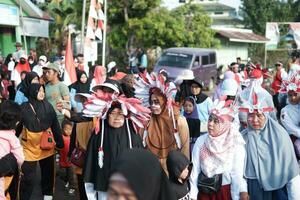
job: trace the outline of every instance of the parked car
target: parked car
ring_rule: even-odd
[[[175,80],[178,76],[183,74],[185,70],[192,70],[195,77],[199,77],[203,81],[205,88],[212,89],[217,78],[216,52],[212,49],[192,48],[170,48],[165,50],[156,63],[154,67],[154,72],[158,72],[162,68],[169,72],[169,76],[171,80]]]

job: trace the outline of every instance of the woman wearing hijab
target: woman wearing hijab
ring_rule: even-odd
[[[190,179],[191,188],[190,193],[190,199],[207,200],[240,200],[238,199],[247,200],[247,185],[243,177],[243,173],[245,157],[245,143],[238,129],[233,122],[234,114],[233,110],[226,105],[225,101],[220,101],[216,100],[213,105],[213,108],[210,112],[208,123],[208,134],[203,135],[198,138],[194,146],[192,154],[193,166]],[[217,183],[213,185],[218,185],[213,192],[208,191],[205,187],[201,187],[198,180],[205,180],[208,178],[213,178]],[[214,179],[214,177],[219,177],[219,179]]]
[[[166,160],[168,153],[173,150],[179,150],[189,159],[189,134],[188,125],[186,119],[182,116],[180,116],[179,107],[178,105],[174,103],[174,95],[177,91],[176,88],[173,88],[168,85],[164,84],[163,77],[159,75],[151,74],[140,74],[140,79],[135,82],[135,89],[136,97],[144,99],[144,105],[149,105],[152,113],[150,120],[146,129],[143,135],[143,144],[154,154],[158,157],[164,170],[167,174]]]
[[[91,82],[90,89],[91,90],[94,86],[104,83],[106,79],[106,68],[103,66],[96,66],[94,72],[94,76]]]
[[[183,115],[186,119],[188,124],[190,137],[190,152],[192,152],[193,146],[200,135],[200,122],[199,118],[196,104],[196,100],[191,96],[187,97],[186,97],[183,104],[183,108],[184,110]]]
[[[167,178],[159,163],[157,159],[154,155],[147,151],[142,149],[132,149],[128,150],[125,150],[117,161],[113,171],[114,172],[110,178],[109,182],[108,193],[108,200],[113,200],[122,197],[125,199],[136,200],[175,200],[176,198],[171,188]]]
[[[300,186],[299,168],[293,147],[293,145],[286,130],[268,114],[274,110],[274,107],[270,107],[265,98],[267,97],[257,94],[254,92],[251,98],[250,98],[241,105],[240,111],[248,113],[247,118],[248,127],[242,133],[246,143],[246,165],[244,175],[247,180],[248,188],[248,192],[251,200],[281,200],[283,199],[296,200],[300,199],[299,184]]]
[[[54,159],[55,149],[53,148],[47,150],[41,149],[40,145],[42,133],[50,128],[53,135],[56,148],[61,149],[63,146],[63,140],[60,127],[54,110],[50,103],[45,98],[44,86],[34,83],[29,86],[28,95],[29,102],[22,104],[22,112],[23,116],[21,125],[23,125],[23,130],[21,136],[21,143],[23,147],[25,157],[25,161],[22,167],[22,171],[23,175],[20,184],[20,199],[25,200],[31,199],[32,191],[33,193],[35,175],[36,171],[37,163],[39,163],[41,170],[41,180],[42,193],[44,197],[44,200],[49,200],[53,199],[54,177],[55,177],[54,170]]]
[[[81,112],[81,111],[83,107],[82,103],[78,102],[75,101],[75,97],[76,93],[89,93],[90,89],[90,84],[91,84],[85,71],[78,70],[77,73],[77,81],[71,85],[69,86],[70,90],[71,107],[73,108],[75,112]]]
[[[209,111],[211,110],[213,102],[212,102],[211,98],[202,92],[203,87],[203,83],[197,76],[192,82],[190,87],[192,96],[196,101],[197,108],[200,122],[201,127],[199,128],[201,129],[200,131],[202,134],[206,132],[207,130],[207,123],[209,115]]]
[[[95,126],[95,130],[90,139],[87,147],[84,171],[84,179],[87,196],[89,200],[106,199],[106,194],[108,187],[109,178],[116,163],[116,161],[124,150],[129,149],[142,147],[142,141],[140,137],[136,132],[137,128],[141,128],[145,122],[149,119],[150,110],[142,106],[140,100],[133,98],[127,98],[123,95],[119,96],[101,91],[98,91],[97,94],[88,95],[88,100],[85,104],[85,108],[82,112],[88,117],[99,117],[100,119]]]
[[[35,72],[30,72],[28,73],[27,73],[24,80],[20,83],[19,88],[16,93],[15,100],[15,102],[19,104],[20,106],[23,103],[28,101],[29,89],[30,84],[35,83],[39,83],[39,77],[37,73]]]

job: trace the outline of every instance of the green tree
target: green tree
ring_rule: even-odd
[[[44,46],[51,49],[43,49],[44,52],[48,52],[50,54],[55,53],[64,49],[66,44],[67,38],[67,25],[73,24],[77,26],[77,30],[81,26],[82,12],[82,1],[72,0],[51,0],[50,3],[46,2],[42,4],[39,4],[40,8],[48,13],[54,20],[54,22],[50,23],[49,32],[50,38],[50,42],[44,39],[40,39],[41,44],[37,46],[43,47]]]
[[[203,11],[199,5],[193,4],[179,7],[180,8],[170,11],[164,8],[159,7],[148,11],[144,17],[129,18],[128,21],[123,24],[111,25],[111,31],[109,35],[109,44],[115,51],[119,50],[125,52],[124,49],[128,49],[132,46],[136,47],[141,46],[147,49],[154,48],[158,46],[162,48],[175,47],[201,47],[206,48],[218,46],[219,42],[214,37],[214,31],[210,28],[212,21]],[[126,60],[128,56],[121,56]]]
[[[295,16],[296,14],[295,10],[298,6],[297,7],[297,2],[290,0],[285,1],[275,0],[242,0],[242,13],[246,27],[253,29],[257,33],[264,35],[265,31],[266,22],[285,22],[294,21]]]

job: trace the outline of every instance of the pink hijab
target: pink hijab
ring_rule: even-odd
[[[106,68],[102,66],[99,65],[95,67],[94,76],[94,78],[96,85],[102,84],[106,79]]]

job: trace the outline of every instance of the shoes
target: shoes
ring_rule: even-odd
[[[69,186],[69,182],[68,181],[65,185],[65,187],[67,190]]]

